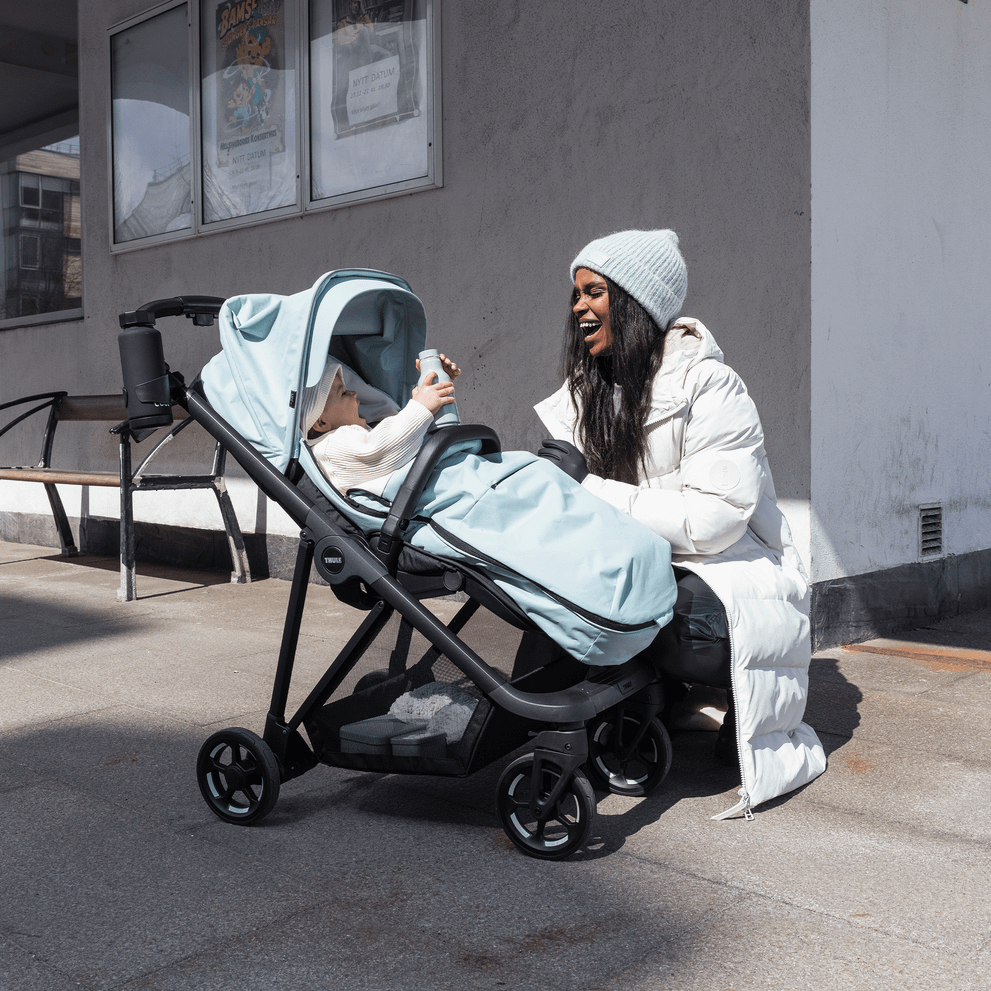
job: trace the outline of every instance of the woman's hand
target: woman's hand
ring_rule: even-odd
[[[422,386],[412,389],[412,399],[424,406],[432,413],[436,413],[441,407],[455,402],[455,388],[453,383],[439,381],[437,372],[428,373],[427,378]]]

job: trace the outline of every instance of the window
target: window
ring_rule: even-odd
[[[61,177],[22,172],[19,183],[21,212],[20,217],[22,224],[45,225],[60,227],[62,223],[63,205],[63,197],[67,187]]]
[[[428,178],[431,168],[432,134],[429,113],[430,96],[426,86],[431,69],[427,61],[427,19],[414,16],[411,0],[390,0],[372,5],[350,0],[310,1],[310,102],[311,198],[315,200],[349,197],[370,187],[387,188]]]
[[[189,15],[184,3],[114,35],[111,40],[113,221],[115,243],[192,228],[189,50]]]
[[[110,36],[112,70],[113,240],[116,250],[160,240],[210,232],[441,185],[438,46],[439,0],[187,0],[113,30]]]
[[[74,318],[80,315],[82,284],[79,222],[80,218],[79,141],[74,137],[17,156],[0,164],[0,272],[3,280],[0,286],[0,328],[17,323],[42,321],[53,317]]]
[[[202,1],[201,6],[201,100],[203,179],[203,221],[207,223],[297,206],[299,199],[297,157],[297,51],[296,12],[291,0],[247,0],[239,3]]]
[[[40,207],[41,200],[40,193],[40,188],[37,176],[30,176],[24,175],[20,184],[20,202],[23,207]]]
[[[38,235],[20,234],[20,267],[23,269],[38,269],[40,265],[41,252],[40,245],[40,239]]]

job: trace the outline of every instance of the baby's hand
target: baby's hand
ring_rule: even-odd
[[[424,406],[432,413],[436,413],[441,407],[455,402],[455,388],[453,383],[438,381],[437,372],[430,373],[423,385],[412,390],[412,398]]]
[[[452,380],[460,376],[461,370],[454,362],[447,358],[444,354],[440,354],[439,357],[445,370]]]
[[[444,369],[452,380],[458,377],[461,373],[461,369],[452,361],[443,354],[438,355]],[[420,359],[416,358],[416,368],[419,373],[420,370]]]

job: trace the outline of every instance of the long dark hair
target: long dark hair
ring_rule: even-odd
[[[636,485],[645,472],[647,451],[646,422],[650,406],[652,382],[661,365],[665,333],[639,303],[618,285],[606,278],[609,297],[609,317],[613,340],[609,353],[594,357],[590,355],[576,316],[571,309],[566,326],[564,357],[566,381],[578,415],[577,437],[586,457],[590,473]],[[622,386],[618,408],[614,402],[614,385]]]

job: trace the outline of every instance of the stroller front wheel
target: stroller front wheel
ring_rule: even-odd
[[[218,732],[209,737],[200,749],[197,762],[197,779],[202,794],[211,810],[220,818],[230,823],[249,824],[258,822],[270,812],[278,799],[281,777],[278,761],[270,747],[253,732],[242,728],[229,728]]]
[[[514,845],[524,853],[535,858],[550,860],[564,859],[584,844],[590,835],[596,802],[593,790],[585,774],[577,769],[554,804],[539,816],[531,808],[534,756],[526,755],[511,763],[503,773],[497,786],[497,804],[504,829]],[[539,772],[538,799],[549,796],[563,773],[560,767],[545,759]]]

